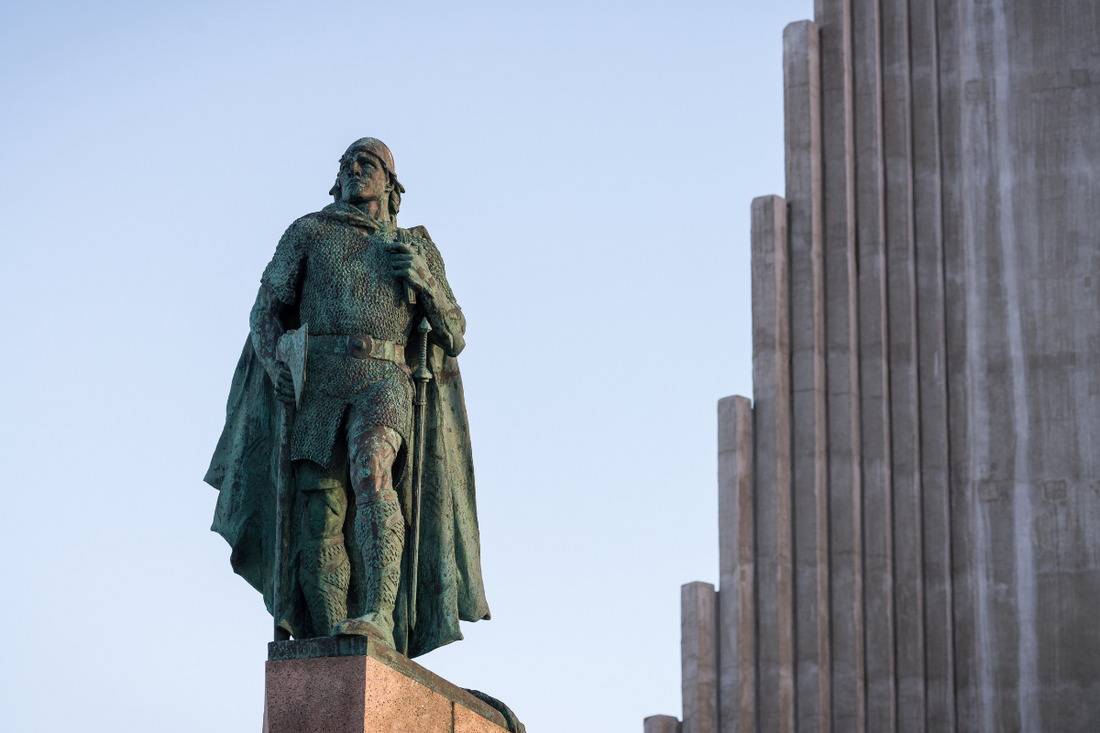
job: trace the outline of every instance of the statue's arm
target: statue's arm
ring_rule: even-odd
[[[422,242],[415,246],[399,242],[391,246],[390,251],[394,275],[412,284],[419,291],[422,310],[432,327],[430,338],[450,356],[458,356],[465,347],[464,335],[466,328],[466,321],[447,281],[442,258],[434,244],[423,227],[416,227],[409,231]]]
[[[425,294],[423,307],[432,329],[430,338],[442,348],[447,355],[457,357],[465,347],[464,335],[466,328],[466,321],[461,309],[457,303],[447,280],[443,260],[431,239],[426,237],[427,244],[424,248],[424,255],[431,278],[432,286]]]
[[[454,302],[442,302],[436,297],[430,296],[425,299],[425,314],[432,326],[431,339],[443,348],[444,352],[449,356],[457,357],[465,347],[464,335],[466,327],[466,322],[460,307]]]
[[[294,402],[295,394],[291,372],[277,357],[277,344],[285,329],[279,314],[285,306],[267,285],[261,285],[254,305],[250,314],[250,326],[251,338],[255,353],[275,386],[276,397],[284,402]]]
[[[279,338],[286,332],[279,316],[282,306],[274,291],[261,284],[249,320],[252,343],[257,357],[275,384],[283,367],[277,359],[277,346]]]
[[[261,284],[249,319],[252,344],[257,357],[272,380],[281,399],[292,393],[290,373],[278,359],[277,354],[278,341],[288,328],[280,316],[285,310],[297,301],[299,286],[305,270],[305,255],[309,238],[309,220],[304,217],[291,225],[284,234],[277,246],[274,256],[261,277]]]

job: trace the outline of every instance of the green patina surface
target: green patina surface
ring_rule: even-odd
[[[464,347],[465,321],[447,281],[441,254],[423,226],[407,230],[395,226],[403,186],[396,180],[391,152],[375,139],[363,138],[343,155],[331,205],[290,225],[266,270],[250,320],[250,332],[232,381],[225,427],[204,480],[220,490],[212,529],[228,540],[233,568],[260,592],[282,638],[306,639],[339,635],[375,635],[394,650],[411,658],[463,637],[458,622],[490,618],[482,581],[471,445],[457,357]],[[293,420],[294,378],[278,355],[279,338],[292,329],[308,330],[309,340],[300,408]],[[411,372],[420,361],[417,324],[427,321],[425,355],[432,378],[424,386],[423,419],[414,419],[415,390]],[[424,454],[418,492],[414,456]]]

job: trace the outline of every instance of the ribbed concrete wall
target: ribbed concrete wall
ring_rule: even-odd
[[[1090,731],[1100,729],[1100,501],[1100,3],[1088,1],[818,0],[815,22],[794,23],[784,32],[786,197],[764,196],[752,202],[754,395],[719,402],[720,580],[716,611],[700,585],[685,586],[685,629],[703,629],[715,619],[717,711],[701,704],[708,692],[685,688],[684,730],[733,732]],[[685,661],[708,658],[695,631],[685,637]],[[685,680],[710,676],[686,669]]]

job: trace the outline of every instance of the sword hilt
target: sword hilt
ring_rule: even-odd
[[[423,318],[418,326],[417,330],[420,335],[418,365],[416,370],[413,375],[414,379],[422,386],[432,379],[433,375],[428,366],[428,358],[427,354],[428,340],[428,335],[432,329],[427,317]],[[418,395],[418,405],[423,399],[423,395]]]

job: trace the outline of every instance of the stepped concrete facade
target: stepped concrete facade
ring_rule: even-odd
[[[752,201],[753,398],[731,397],[718,403],[720,587],[691,582],[682,589],[683,721],[657,715],[645,721],[646,732],[733,733],[737,732],[1096,731],[1100,720],[1100,5],[1093,0],[817,0],[814,20],[791,24],[784,32],[786,192]]]

